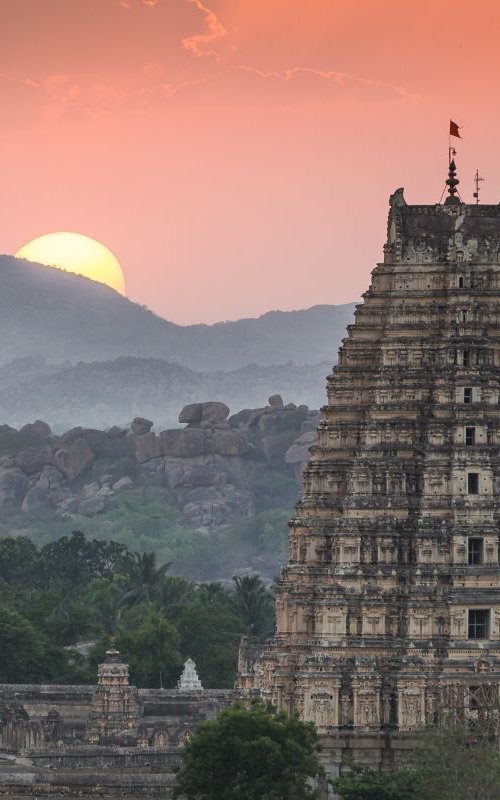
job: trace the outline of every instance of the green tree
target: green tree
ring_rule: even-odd
[[[139,607],[137,615],[141,621],[135,626],[131,626],[127,618],[127,627],[123,626],[118,629],[114,642],[116,647],[122,653],[123,659],[130,665],[131,683],[146,688],[157,688],[161,686],[173,686],[180,673],[182,662],[179,651],[179,635],[173,624],[160,612],[147,607]]]
[[[95,539],[89,541],[81,531],[73,531],[70,536],[64,536],[56,541],[46,545],[40,550],[40,560],[41,574],[47,586],[59,586],[72,593],[78,588],[94,578],[101,577],[107,577],[111,578],[115,570],[131,557],[125,546],[115,542]]]
[[[296,716],[290,717],[259,701],[254,701],[248,710],[240,702],[220,713],[217,719],[200,723],[193,737],[184,747],[181,767],[176,779],[174,798],[185,797],[189,800],[297,800],[304,800],[318,796],[310,781],[321,772],[317,756],[318,738],[313,724],[301,722]]]
[[[498,746],[498,733],[492,733],[491,720],[482,722],[473,729],[462,725],[446,725],[442,727],[428,728],[417,734],[411,769],[403,769],[387,773],[349,762],[349,771],[332,782],[333,787],[343,800],[498,800],[500,781],[500,754]]]
[[[207,688],[229,688],[233,686],[236,673],[238,644],[241,637],[242,627],[240,621],[226,601],[207,603],[203,595],[196,602],[179,606],[169,611],[169,617],[175,625],[181,638],[181,650],[184,655],[194,658],[203,685]]]
[[[244,633],[249,636],[264,638],[272,632],[274,624],[274,597],[266,588],[258,575],[239,577],[232,577],[235,586],[234,595],[234,609],[243,621]]]
[[[145,553],[133,553],[127,569],[126,576],[128,583],[128,588],[123,597],[121,603],[124,608],[130,607],[141,603],[145,603],[149,604],[158,599],[160,595],[162,585],[166,571],[170,568],[170,563],[159,566],[157,564],[155,551]]]
[[[450,725],[427,729],[419,736],[414,761],[420,775],[420,793],[417,798],[424,800],[498,800],[500,781],[500,757],[498,735],[493,735],[489,724],[478,724],[473,730],[461,725]],[[496,715],[494,710],[490,716]]]
[[[122,602],[126,589],[126,578],[120,573],[116,573],[111,580],[106,578],[96,578],[88,584],[82,597],[82,601],[91,611],[95,627],[111,637],[115,632],[122,609]]]
[[[49,682],[55,675],[64,673],[67,666],[67,659],[65,650],[51,646],[44,636],[38,632],[30,622],[19,613],[0,606],[0,682],[10,683],[31,682]]]
[[[349,768],[349,772],[345,772],[331,783],[335,792],[344,800],[420,800],[421,795],[418,789],[419,781],[419,772],[406,769],[393,772],[383,772],[350,761],[345,763]]]
[[[32,589],[38,581],[38,567],[39,555],[36,547],[27,537],[12,537],[0,537],[0,580],[10,585],[15,584],[19,586],[28,586]]]
[[[165,575],[159,589],[159,603],[164,609],[189,602],[194,599],[196,592],[196,585],[182,576]]]

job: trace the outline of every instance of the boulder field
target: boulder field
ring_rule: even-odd
[[[153,486],[166,488],[170,501],[182,512],[189,525],[209,531],[225,524],[233,516],[252,516],[258,503],[256,485],[266,484],[266,476],[281,474],[295,478],[299,489],[301,472],[308,458],[309,448],[315,443],[318,412],[292,403],[285,405],[280,395],[272,395],[266,407],[243,410],[230,416],[228,405],[215,401],[191,403],[182,409],[179,416],[181,427],[156,432],[152,420],[136,416],[128,430],[116,427],[106,430],[76,427],[56,437],[45,422],[39,420],[18,430],[6,425],[0,426],[0,515],[5,519],[14,514],[37,515],[49,514],[94,516],[111,508],[117,496],[134,488]]]

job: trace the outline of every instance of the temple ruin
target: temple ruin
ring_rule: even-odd
[[[316,445],[303,476],[304,492],[291,521],[289,562],[282,573],[277,592],[277,632],[265,649],[244,645],[240,651],[239,689],[248,695],[256,693],[316,724],[323,740],[325,762],[335,775],[343,753],[386,768],[403,761],[412,740],[412,732],[428,723],[440,723],[451,717],[472,725],[482,716],[498,714],[500,679],[500,571],[499,567],[500,407],[500,205],[463,204],[458,195],[455,163],[451,163],[445,204],[408,205],[400,188],[391,196],[384,259],[373,271],[371,284],[340,349],[338,362],[328,380],[328,398],[321,414]]]
[[[0,797],[28,800],[49,796],[55,798],[98,797],[107,799],[136,800],[143,798],[164,800],[170,796],[182,749],[200,721],[213,718],[236,699],[235,692],[228,690],[204,690],[197,676],[194,662],[189,659],[185,678],[176,689],[139,689],[129,684],[129,669],[116,650],[109,650],[98,668],[98,686],[0,685]]]

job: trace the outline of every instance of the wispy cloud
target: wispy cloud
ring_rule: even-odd
[[[19,85],[24,86],[31,88],[39,88],[40,86],[39,82],[35,80],[28,78],[20,78],[4,73],[0,73],[0,81],[2,80]]]
[[[157,6],[160,0],[137,0],[142,5],[152,7]],[[126,9],[130,9],[132,4],[132,0],[117,0],[119,6]]]
[[[356,83],[368,87],[384,89],[389,90],[407,99],[416,100],[420,99],[419,95],[411,92],[401,86],[381,81],[375,79],[362,77],[343,72],[331,70],[321,70],[309,67],[292,67],[282,71],[268,71],[247,65],[234,65],[235,69],[255,74],[264,79],[274,79],[284,81],[290,81],[295,77],[302,74],[309,75],[333,82],[342,88],[350,83]]]
[[[213,57],[219,63],[221,63],[221,58],[218,52],[213,47],[213,43],[224,38],[228,32],[214,12],[202,3],[201,0],[186,0],[186,2],[196,7],[205,16],[206,32],[189,36],[182,39],[182,43],[185,49],[197,57]]]
[[[420,99],[420,95],[408,91],[405,87],[371,78],[367,78],[335,70],[322,70],[307,66],[294,66],[281,71],[267,71],[251,65],[232,65],[233,69],[244,71],[255,74],[264,79],[272,79],[289,82],[299,75],[308,75],[333,82],[340,87],[344,87],[354,83],[365,87],[388,90],[406,99],[414,101]],[[184,0],[195,7],[205,15],[206,32],[186,37],[182,41],[183,47],[198,58],[209,56],[213,57],[219,65],[223,62],[219,52],[213,47],[214,43],[225,38],[228,32],[215,13],[200,0]],[[157,2],[157,0],[144,0],[144,2]]]

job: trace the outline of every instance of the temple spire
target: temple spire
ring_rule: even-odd
[[[460,196],[459,198],[457,187],[460,181],[456,176],[456,165],[453,157],[451,159],[449,167],[448,179],[445,181],[448,188],[448,196],[445,201],[445,205],[452,205],[461,204]]]

